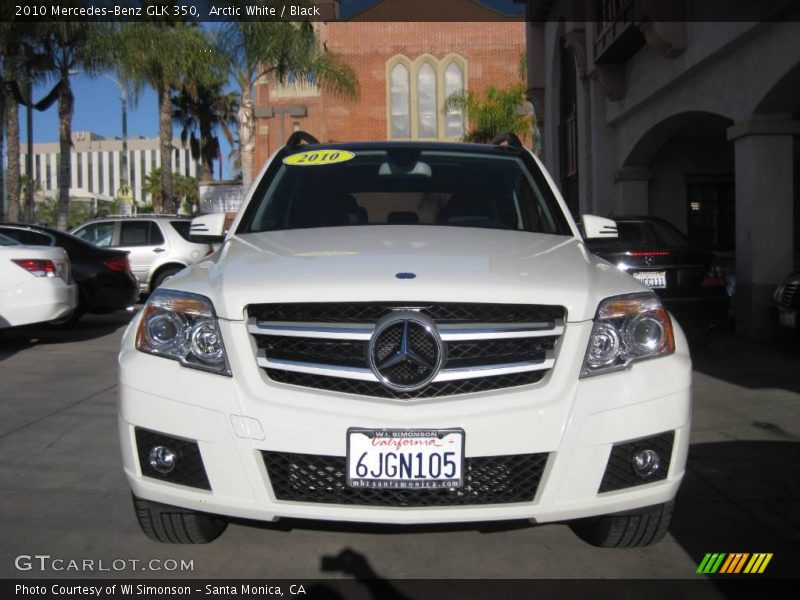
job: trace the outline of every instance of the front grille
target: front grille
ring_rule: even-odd
[[[256,343],[259,348],[264,349],[267,355],[271,357],[302,362],[321,363],[331,362],[332,357],[336,357],[336,363],[347,366],[360,366],[366,363],[367,342],[356,340],[332,340],[316,338],[272,336],[256,336]]]
[[[548,453],[465,458],[465,485],[458,489],[389,489],[349,488],[346,484],[346,458],[328,456],[262,451],[262,455],[275,496],[278,500],[300,502],[352,505],[406,507],[448,506],[516,503],[533,501],[547,461]]]
[[[412,391],[396,391],[375,382],[274,369],[266,369],[267,375],[276,382],[350,394],[404,400],[443,397],[509,388],[537,383],[544,377],[544,371],[537,371],[490,377],[474,378],[432,383],[418,390]]]
[[[546,337],[474,341],[476,340],[452,341],[445,344],[447,350],[445,367],[460,368],[515,362],[521,360],[543,360],[548,351],[553,351],[558,336]],[[318,363],[330,363],[334,356],[336,364],[347,366],[363,366],[366,362],[368,342],[357,340],[332,340],[315,338],[263,335],[255,337],[257,347],[265,350],[266,354],[270,357],[301,362]]]
[[[553,350],[558,337],[553,335],[545,337],[487,340],[478,341],[470,340],[451,342],[447,342],[447,362],[444,366],[458,368],[503,363],[510,363],[522,360],[543,360],[548,352]]]
[[[783,290],[779,303],[788,308],[800,308],[800,283],[788,283],[790,284],[785,284]]]
[[[613,445],[602,481],[598,491],[602,493],[650,483],[665,479],[668,474],[674,438],[674,432],[670,431],[649,438]],[[637,475],[632,466],[632,460],[635,453],[645,449],[653,449],[658,453],[661,459],[661,465],[657,472],[646,478]]]
[[[565,317],[565,308],[558,306],[540,305],[470,303],[435,303],[415,302],[393,303],[358,302],[356,303],[293,303],[253,304],[248,307],[248,315],[259,321],[282,321],[332,323],[374,323],[390,311],[408,308],[416,309],[432,318],[438,323],[466,323],[475,322],[498,323],[531,322],[552,322]]]
[[[564,330],[565,308],[560,306],[511,304],[410,302],[400,303],[333,303],[261,304],[248,306],[248,328],[258,348],[257,361],[271,380],[281,383],[358,395],[398,399],[430,398],[508,388],[540,382],[553,365],[558,341]],[[393,313],[397,316],[397,322],[385,321]],[[437,341],[432,329],[437,329],[442,342]],[[424,386],[417,390],[407,391],[417,385]]]

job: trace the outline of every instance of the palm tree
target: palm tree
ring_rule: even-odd
[[[0,114],[3,120],[0,124],[0,131],[5,131],[7,170],[5,174],[5,179],[7,203],[5,209],[5,218],[12,222],[20,220],[21,198],[21,174],[19,112],[17,101],[7,93],[4,88],[0,88],[0,96],[3,100],[3,110]],[[7,21],[0,21],[0,77],[5,81],[11,81],[19,78],[20,74],[18,68],[20,61],[16,60],[20,49],[20,24]],[[2,194],[2,185],[0,185],[0,194]]]
[[[535,123],[533,115],[523,109],[525,98],[525,84],[516,83],[505,88],[500,88],[489,85],[481,95],[471,91],[454,93],[446,99],[444,111],[459,110],[463,112],[469,123],[469,128],[463,139],[467,142],[486,143],[500,133],[510,131],[525,139],[529,138]]]
[[[173,119],[176,124],[181,126],[181,140],[184,145],[189,141],[192,157],[201,162],[202,180],[213,180],[213,164],[220,154],[220,142],[215,132],[218,127],[230,144],[235,143],[232,131],[238,124],[237,117],[238,105],[236,92],[222,93],[222,83],[217,84],[198,86],[196,92],[192,93],[185,87],[176,95],[172,97]]]
[[[253,89],[255,82],[264,77],[272,76],[281,82],[291,76],[301,79],[313,74],[315,83],[323,90],[348,98],[357,99],[359,92],[358,81],[354,70],[335,54],[320,50],[315,31],[311,23],[242,21],[226,22],[219,32],[218,41],[219,54],[225,60],[228,73],[237,83],[240,90],[239,113],[239,147],[243,186],[246,191],[252,183],[256,125],[254,112]]]
[[[170,177],[176,202],[179,206],[183,201],[189,204],[197,204],[199,200],[198,180],[194,177],[184,176],[179,173],[173,173]],[[163,203],[162,172],[161,168],[154,168],[144,176],[142,184],[142,193],[150,195],[155,212],[161,212]]]
[[[151,195],[150,196],[154,212],[158,213],[161,212],[162,204],[162,191],[161,168],[154,168],[148,173],[144,175],[142,183],[142,193]]]
[[[90,75],[96,73],[104,64],[107,55],[99,51],[99,44],[105,39],[106,25],[89,21],[79,22],[54,22],[44,23],[37,28],[33,42],[35,48],[51,60],[50,76],[58,81],[59,140],[60,144],[58,175],[58,213],[56,225],[63,230],[68,226],[69,194],[71,183],[71,152],[72,148],[71,129],[74,106],[74,98],[71,88],[70,75],[80,70]],[[77,0],[70,4],[83,5]]]
[[[135,93],[146,83],[156,91],[158,102],[161,164],[160,177],[162,209],[166,212],[175,212],[172,179],[172,147],[173,132],[171,92],[184,87],[194,94],[200,85],[219,79],[217,64],[208,39],[199,27],[184,22],[160,21],[130,23],[118,29],[114,39],[113,56],[118,74],[125,80],[131,82]]]

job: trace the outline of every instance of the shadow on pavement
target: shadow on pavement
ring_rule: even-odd
[[[346,547],[337,556],[322,556],[321,561],[321,571],[327,573],[339,573],[349,575],[364,586],[374,600],[410,600],[409,597],[399,592],[388,579],[380,576],[376,573],[364,555]],[[327,600],[343,600],[345,596],[336,591],[330,586],[323,584],[316,584],[310,589],[311,597]]]
[[[700,444],[690,446],[686,477],[680,490],[670,533],[699,566],[706,552],[774,553],[764,575],[739,577],[766,577],[795,578],[800,570],[800,442],[738,441]],[[736,575],[711,576],[713,580],[730,582]]]
[[[692,348],[693,370],[747,388],[755,389],[768,388],[778,388],[800,393],[800,376],[797,371],[800,360],[800,345],[783,339],[773,344],[750,342],[737,338],[731,334],[717,333],[708,348]]]
[[[135,313],[126,311],[118,311],[113,313],[101,315],[85,315],[77,324],[70,328],[61,329],[40,324],[0,330],[0,361],[9,358],[19,352],[37,345],[50,344],[60,344],[87,341],[103,337],[127,325]]]

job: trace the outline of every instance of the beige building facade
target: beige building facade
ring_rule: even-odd
[[[112,201],[120,187],[122,168],[123,142],[118,138],[107,138],[88,131],[79,131],[72,134],[72,152],[70,197],[104,201]],[[136,136],[128,139],[128,155],[127,164],[128,184],[136,203],[148,203],[152,200],[143,190],[144,177],[161,164],[160,142],[158,138],[147,138]],[[60,146],[58,142],[33,144],[33,179],[44,197],[57,196]],[[180,140],[176,138],[173,142],[173,172],[194,177],[198,175],[198,162],[192,159],[190,149],[182,146]],[[22,175],[27,175],[26,145],[21,144]]]
[[[670,21],[656,11],[660,4],[615,0],[580,2],[528,0],[527,42],[529,95],[539,116],[542,156],[559,184],[573,213],[592,213],[600,215],[651,215],[665,218],[683,230],[695,244],[714,251],[736,274],[735,313],[737,335],[750,339],[768,338],[774,330],[767,313],[773,291],[789,272],[800,267],[800,204],[798,191],[800,114],[800,23],[781,12],[784,3],[772,3],[772,12],[763,21],[692,22],[689,3],[675,2],[670,6],[684,6],[684,21]]]

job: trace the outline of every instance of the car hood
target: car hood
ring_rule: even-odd
[[[530,303],[566,306],[569,322],[593,319],[599,300],[617,294],[647,291],[638,281],[587,252],[582,242],[574,237],[489,229],[413,225],[409,226],[362,226],[287,230],[231,236],[217,253],[172,278],[168,287],[210,296],[220,318],[243,320],[247,304],[275,302],[357,302],[361,301]],[[397,273],[413,273],[413,278],[397,278]]]

